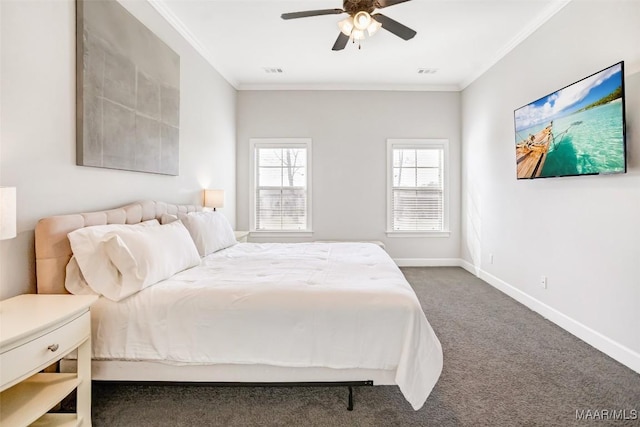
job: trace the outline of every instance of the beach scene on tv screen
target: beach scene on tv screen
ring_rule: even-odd
[[[517,178],[530,178],[592,174],[605,174],[625,172],[623,88],[622,64],[619,63],[527,105],[515,111],[515,134],[517,169]]]

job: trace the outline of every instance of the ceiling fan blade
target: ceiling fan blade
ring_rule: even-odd
[[[281,15],[281,18],[285,20],[316,16],[326,15],[339,14],[344,13],[344,10],[340,9],[324,9],[322,10],[313,10],[297,12],[285,13]]]
[[[380,8],[378,9],[384,8],[405,2],[410,1],[411,0],[378,0],[376,3],[376,8]]]
[[[342,50],[345,48],[350,38],[346,35],[344,33],[340,32],[338,37],[332,48],[333,51],[337,51]]]
[[[414,37],[417,33],[413,30],[398,22],[384,15],[380,14],[375,14],[371,16],[381,24],[383,28],[392,33],[405,40],[408,40]]]

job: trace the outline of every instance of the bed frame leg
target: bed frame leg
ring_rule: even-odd
[[[348,398],[348,408],[347,406],[348,411],[353,411],[353,388],[352,386],[348,386],[349,393]]]

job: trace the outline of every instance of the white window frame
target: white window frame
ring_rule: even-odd
[[[386,235],[389,237],[450,237],[449,220],[449,188],[450,184],[449,177],[449,143],[448,139],[387,139],[387,195],[386,199],[387,207],[387,228]],[[393,230],[392,226],[393,204],[393,149],[420,149],[422,148],[438,148],[443,150],[443,228],[439,231],[405,231]]]
[[[312,225],[312,139],[308,138],[250,138],[250,194],[249,198],[250,214],[250,234],[262,237],[312,237]],[[306,229],[302,230],[256,230],[256,182],[257,178],[255,161],[257,148],[305,148],[307,161],[306,168],[306,198],[307,220]]]

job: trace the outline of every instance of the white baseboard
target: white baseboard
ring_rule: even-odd
[[[640,373],[640,354],[581,323],[542,302],[523,292],[517,288],[486,272],[466,261],[461,259],[458,265],[522,304],[546,318],[575,336],[633,370]]]
[[[480,273],[480,268],[475,266],[471,263],[463,259],[459,259],[460,262],[459,266],[478,277],[479,277]]]
[[[399,267],[433,267],[456,266],[461,267],[522,304],[597,349],[636,372],[640,373],[640,353],[633,350],[613,340],[555,309],[491,274],[475,266],[466,260],[454,258],[398,258],[394,260]]]
[[[434,258],[436,259],[428,258],[395,258],[394,261],[399,267],[437,267],[452,266],[459,267],[461,259],[455,258]]]

